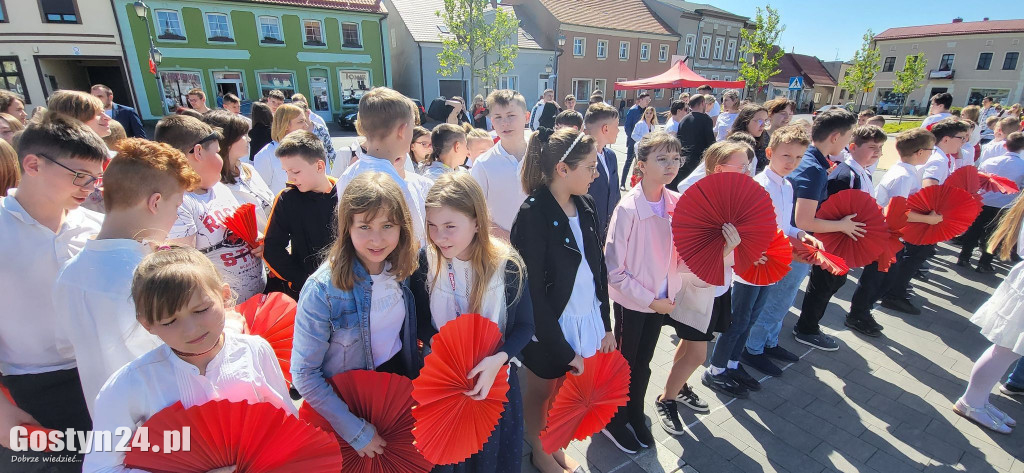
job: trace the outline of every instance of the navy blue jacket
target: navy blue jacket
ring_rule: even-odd
[[[610,217],[622,196],[618,187],[619,179],[617,165],[617,156],[613,150],[606,147],[597,159],[604,159],[606,166],[602,166],[599,162],[598,167],[599,176],[590,184],[588,193],[594,200],[599,228],[598,235],[603,245],[605,240]],[[604,171],[607,166],[608,173]]]
[[[115,103],[113,103],[112,108],[111,118],[119,122],[125,130],[127,137],[132,138],[147,138],[141,119],[141,118],[134,108]]]
[[[624,130],[627,137],[627,144],[630,149],[633,145],[635,143],[631,136],[634,128],[636,124],[640,119],[644,110],[639,107],[639,105],[634,105],[626,112],[624,124]]]

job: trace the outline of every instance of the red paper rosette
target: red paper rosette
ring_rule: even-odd
[[[982,172],[978,172],[980,190],[988,192],[996,192],[1004,194],[1013,194],[1019,192],[1019,187],[1014,181],[1008,178],[991,173]]]
[[[741,273],[747,271],[769,247],[777,230],[774,207],[766,190],[747,175],[740,173],[716,173],[704,177],[691,186],[683,193],[676,206],[672,220],[673,239],[678,253],[692,272],[706,283],[718,286],[724,285],[724,262],[722,254],[725,242],[721,227],[727,223],[733,224],[741,236],[741,244],[734,250],[736,271]]]
[[[342,458],[338,443],[332,434],[316,428],[269,403],[250,403],[218,400],[185,409],[180,401],[162,410],[143,423],[148,436],[146,452],[136,445],[142,438],[138,433],[125,457],[124,466],[156,472],[179,473],[204,473],[219,468],[235,465],[237,473],[336,472],[342,469]],[[189,427],[189,451],[163,452],[165,432],[179,432],[184,439],[183,427]]]
[[[412,432],[416,439],[416,446],[427,460],[438,465],[458,463],[479,452],[497,425],[503,412],[509,386],[507,364],[500,369],[486,398],[477,402],[464,394],[474,388],[477,379],[467,379],[468,373],[485,358],[495,354],[501,342],[501,332],[496,324],[478,314],[463,314],[442,326],[431,342],[432,353],[426,357],[418,378],[413,381],[412,397],[419,404],[411,410],[416,423]]]
[[[793,251],[788,238],[780,229],[765,253],[767,260],[764,264],[754,265],[745,272],[740,275],[742,279],[751,283],[759,285],[769,285],[779,281],[789,272]]]
[[[951,239],[963,233],[968,229],[980,212],[982,204],[979,199],[972,198],[967,192],[960,188],[944,185],[924,187],[909,197],[907,203],[909,210],[917,213],[928,214],[933,211],[941,215],[943,219],[939,224],[933,225],[922,223],[909,222],[903,229],[903,237],[906,242],[917,245],[930,245]]]
[[[980,184],[979,173],[976,167],[972,165],[968,165],[957,169],[946,179],[943,185],[951,187],[955,187],[963,190],[972,195],[977,194],[980,189]]]
[[[412,396],[412,382],[408,378],[395,374],[363,370],[352,370],[335,375],[329,381],[351,412],[374,426],[378,435],[387,443],[383,453],[372,457],[360,457],[342,438],[338,437],[344,464],[342,470],[347,473],[413,473],[429,471],[433,465],[414,447],[412,431],[414,421],[411,411],[414,404]],[[305,401],[299,409],[300,418],[319,428],[329,432],[333,431],[332,426]]]
[[[814,265],[818,266],[828,271],[833,275],[840,276],[847,274],[850,268],[843,258],[802,242],[796,239],[791,238],[790,241],[792,245],[795,259]]]
[[[886,223],[889,230],[889,237],[887,241],[886,248],[877,259],[879,271],[887,272],[892,264],[896,262],[896,256],[903,247],[902,238],[902,228],[907,224],[907,216],[908,210],[906,198],[899,196],[891,198],[884,211]]]
[[[857,214],[852,220],[864,223],[863,229],[866,234],[856,240],[841,232],[815,233],[814,236],[822,242],[826,250],[842,258],[849,267],[861,267],[871,263],[885,250],[888,231],[881,209],[869,194],[857,189],[848,189],[834,194],[822,203],[816,214],[817,218],[825,220],[840,220],[851,214]]]
[[[225,227],[241,239],[247,243],[250,247],[255,248],[259,246],[258,228],[255,210],[255,205],[252,203],[246,203],[239,206],[232,215],[224,218],[224,222]]]
[[[608,353],[597,352],[594,356],[584,359],[584,371],[579,377],[569,374],[559,389],[548,413],[547,426],[540,436],[544,451],[550,453],[565,447],[573,440],[581,440],[587,438],[604,428],[619,408],[625,405],[628,400],[630,370],[626,361],[619,351]]]
[[[235,311],[239,313],[245,317],[250,334],[259,336],[267,340],[273,349],[287,381],[291,383],[290,362],[293,343],[294,322],[298,304],[289,296],[279,292],[273,292],[269,294],[256,294],[248,300],[235,306]]]

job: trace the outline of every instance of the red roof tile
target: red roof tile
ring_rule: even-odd
[[[559,22],[566,24],[606,29],[677,36],[675,32],[647,7],[643,0],[539,0],[550,11]]]
[[[974,34],[1018,32],[1024,32],[1024,18],[1015,20],[997,20],[966,22],[948,23],[941,24],[890,28],[875,36],[875,41],[909,38],[942,36]]]
[[[295,6],[353,11],[387,14],[387,11],[381,0],[235,0],[244,2],[253,3],[273,4]]]
[[[805,87],[814,87],[815,85],[828,86],[836,86],[836,80],[832,78],[819,59],[813,56],[791,53],[785,53],[779,62],[779,68],[781,72],[771,77],[769,81],[772,85],[783,86],[788,85],[789,79],[795,76],[803,76]]]

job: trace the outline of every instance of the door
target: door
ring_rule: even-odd
[[[218,97],[231,93],[239,97],[242,101],[246,100],[242,78],[242,72],[223,71],[225,72],[213,72],[215,87]]]
[[[551,88],[551,80],[549,74],[540,74],[539,77],[538,87],[537,91],[539,96],[544,90]]]
[[[331,112],[329,87],[328,78],[328,71],[325,69],[311,69],[309,78],[310,94],[309,100],[312,111],[328,122],[333,121],[333,117]]]
[[[439,94],[447,98],[458,96],[465,98],[466,92],[466,81],[462,80],[453,80],[441,79],[439,82]]]

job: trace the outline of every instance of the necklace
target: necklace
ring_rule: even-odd
[[[207,354],[213,350],[221,346],[224,339],[224,335],[222,334],[215,345],[209,349],[203,352],[199,353],[190,353],[179,351],[173,348],[171,348],[174,354],[180,357],[192,357],[201,356]]]

